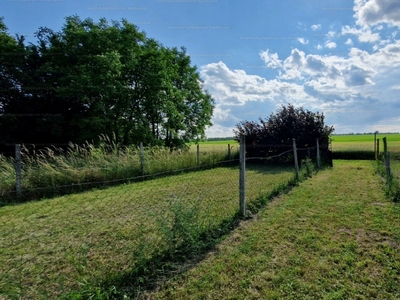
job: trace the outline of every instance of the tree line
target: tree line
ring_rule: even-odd
[[[2,18],[0,18],[0,146],[18,143],[42,145],[66,145],[70,142],[81,144],[87,141],[96,143],[101,135],[112,136],[119,145],[134,145],[142,142],[146,145],[160,145],[173,149],[181,147],[190,141],[204,139],[206,126],[210,126],[215,101],[204,88],[196,67],[191,65],[191,61],[184,48],[167,48],[154,39],[149,38],[134,25],[125,20],[108,22],[104,17],[96,23],[91,19],[82,19],[77,16],[70,16],[65,19],[65,23],[59,33],[43,26],[34,34],[37,39],[36,44],[26,44],[23,36],[11,36]]]

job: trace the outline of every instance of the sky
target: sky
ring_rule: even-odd
[[[324,112],[326,125],[334,126],[335,133],[400,132],[400,0],[254,0],[244,1],[222,0],[117,0],[112,1],[42,0],[0,0],[0,14],[11,35],[25,35],[27,42],[36,43],[35,32],[41,27],[47,27],[56,31],[61,30],[67,16],[78,15],[81,19],[90,18],[96,21],[103,17],[109,20],[120,21],[124,18],[136,25],[150,37],[169,47],[185,47],[193,65],[196,65],[205,89],[214,97],[215,105],[212,126],[206,129],[206,137],[231,137],[236,124],[244,120],[253,121],[267,117],[283,105],[292,104],[316,112]]]

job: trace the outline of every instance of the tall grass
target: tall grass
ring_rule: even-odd
[[[172,152],[168,149],[160,147],[145,148],[143,157],[140,156],[140,150],[136,147],[121,147],[111,138],[103,136],[100,145],[96,147],[89,143],[82,145],[70,144],[68,150],[62,150],[54,148],[47,148],[43,150],[37,151],[23,147],[22,152],[22,183],[23,195],[20,201],[64,194],[75,191],[82,191],[92,187],[96,187],[129,181],[144,175],[152,175],[165,172],[196,167],[198,163],[196,153],[189,149]],[[0,205],[16,200],[15,185],[15,175],[14,160],[0,155]],[[201,166],[213,164],[228,159],[228,151],[212,150],[201,153]]]

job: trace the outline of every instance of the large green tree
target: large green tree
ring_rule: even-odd
[[[17,53],[0,71],[2,76],[0,83],[4,88],[0,100],[1,115],[0,120],[0,132],[3,142],[12,143],[16,142],[49,144],[74,142],[81,143],[87,140],[96,141],[101,134],[113,135],[120,144],[128,145],[143,142],[148,145],[164,145],[172,149],[180,147],[189,141],[204,138],[205,128],[209,126],[214,106],[212,97],[204,90],[196,67],[191,65],[190,57],[186,53],[185,48],[168,48],[153,39],[149,38],[134,25],[125,20],[110,23],[104,18],[97,23],[90,19],[82,20],[76,16],[66,17],[65,25],[59,33],[47,28],[40,28],[36,33],[38,44],[25,46],[22,38],[16,40],[8,35],[4,24],[0,23],[0,45],[5,53]],[[5,138],[6,126],[1,125],[8,122],[8,128],[13,128]],[[3,62],[5,58],[0,56]]]
[[[325,117],[323,113],[317,112],[313,112],[302,107],[296,107],[290,103],[286,106],[282,105],[275,113],[271,113],[269,117],[265,119],[259,118],[259,122],[249,121],[243,121],[239,123],[234,131],[237,141],[241,135],[245,135],[246,147],[246,152],[249,157],[264,157],[277,155],[291,149],[293,144],[293,138],[296,142],[297,148],[308,148],[316,146],[316,139],[319,139],[319,144],[324,153],[328,153],[329,149],[330,136],[334,130],[333,126],[329,126],[325,125]],[[306,156],[308,152],[301,152],[299,156]]]

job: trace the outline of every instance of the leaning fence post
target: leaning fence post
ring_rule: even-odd
[[[246,206],[245,193],[246,189],[245,182],[246,184],[245,173],[245,163],[246,159],[245,154],[245,136],[241,134],[240,139],[240,166],[239,187],[239,194],[240,198],[239,205],[239,211],[241,216],[244,217],[246,212]]]
[[[145,169],[144,162],[145,164],[144,157],[143,142],[140,142],[140,155],[141,169],[141,173],[143,177],[145,174]]]
[[[200,146],[201,145],[197,144],[197,166],[200,166],[201,163],[200,158]]]
[[[15,162],[16,180],[16,190],[17,198],[20,198],[22,194],[22,185],[21,170],[22,172],[21,163],[21,146],[20,144],[16,144],[15,147]]]
[[[319,140],[317,137],[316,141],[317,151],[317,167],[320,168],[320,153],[319,144]]]
[[[294,159],[296,175],[296,179],[299,180],[299,171],[298,160],[297,153],[296,142],[294,138],[293,139],[293,145]]]

